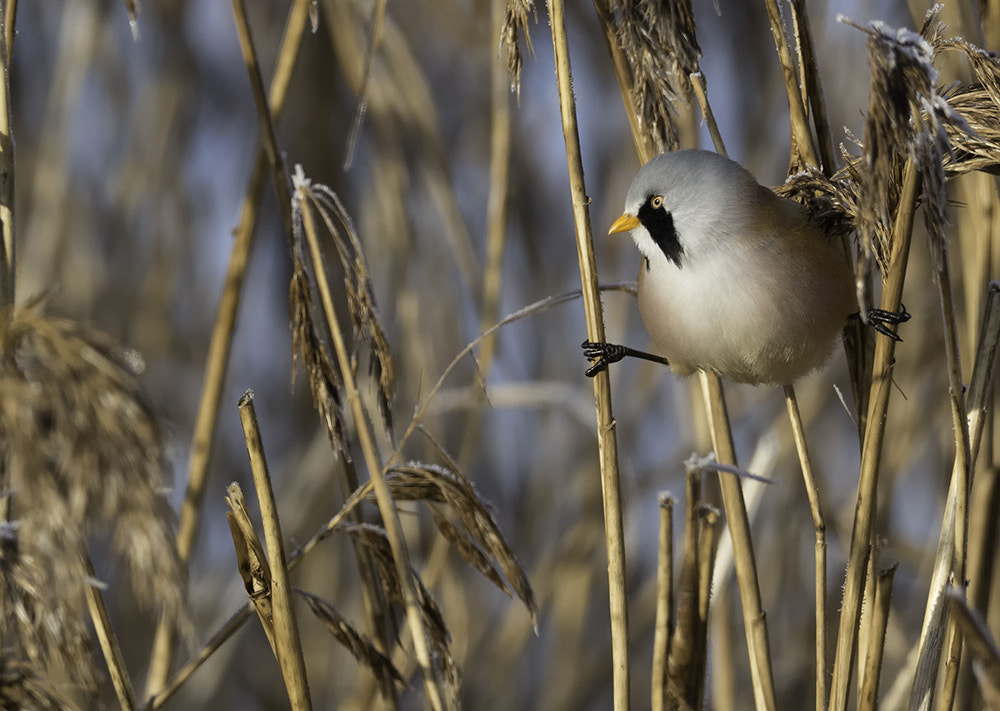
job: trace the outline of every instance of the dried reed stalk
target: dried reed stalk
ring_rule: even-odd
[[[1000,651],[987,623],[978,612],[968,607],[961,592],[953,589],[946,594],[950,617],[956,620],[959,629],[970,649],[970,653],[974,660],[974,669],[985,707],[991,709],[1000,707]]]
[[[735,661],[737,652],[732,630],[740,625],[734,618],[733,607],[729,605],[718,605],[713,615],[713,646],[712,702],[719,711],[734,711],[740,708],[737,698]],[[729,584],[734,571],[732,536],[722,539],[713,574],[713,586],[719,592]],[[757,441],[748,469],[760,473],[774,471],[778,454],[776,437],[765,437]],[[764,481],[750,480],[744,488],[748,512],[757,510],[765,492]]]
[[[233,13],[245,65],[246,65],[261,134],[261,145],[271,170],[271,175],[278,200],[279,210],[286,239],[291,240],[292,224],[290,183],[284,161],[283,155],[278,146],[274,118],[270,109],[252,33],[243,0],[232,0]]]
[[[13,51],[14,39],[16,36],[16,17],[18,4],[18,0],[8,0],[4,5],[3,25],[4,41],[4,46],[6,54],[6,64],[9,66]]]
[[[968,560],[969,602],[973,609],[984,611],[988,609],[991,584],[995,562],[995,551],[998,532],[993,513],[999,506],[1000,489],[996,471],[985,455],[980,462],[974,481],[974,488],[970,497],[970,527]],[[996,367],[996,356],[991,361],[989,355],[979,351],[983,344],[996,341],[1000,336],[1000,282],[992,281],[986,291],[984,308],[980,309],[983,315],[977,333],[979,345],[976,349],[973,364],[982,363],[986,367]],[[975,418],[984,420],[982,425],[972,424],[970,430],[974,445],[976,431],[981,427],[987,434],[992,432],[991,420],[994,416],[992,408],[982,412],[976,412],[975,404],[978,399],[969,394],[967,408],[971,422]],[[991,452],[993,447],[987,442],[986,451]],[[985,380],[990,381],[995,376],[987,374]]]
[[[179,516],[177,540],[178,556],[185,567],[193,550],[213,447],[222,393],[230,356],[235,324],[241,300],[243,281],[256,229],[260,205],[268,173],[267,157],[258,146],[235,233],[225,282],[214,321],[206,359],[204,381],[200,395],[192,442],[185,493]],[[309,12],[310,0],[299,0],[291,5],[269,93],[269,110],[276,124],[281,118],[293,69],[298,56]],[[157,628],[146,686],[146,697],[156,695],[163,686],[169,672],[173,655],[174,622],[164,618]]]
[[[712,590],[712,578],[720,534],[720,512],[712,506],[702,505],[699,509],[699,559],[698,563],[699,587],[698,613],[699,623],[696,641],[697,654],[695,662],[694,676],[697,689],[697,701],[696,708],[700,711],[704,706],[708,657],[708,645],[709,615]]]
[[[271,594],[272,584],[270,564],[250,516],[241,487],[234,481],[227,487],[226,500],[228,509],[226,516],[233,540],[237,562],[237,568],[253,608],[257,613],[260,622],[276,660],[280,660],[274,636],[273,607]]]
[[[785,82],[788,101],[792,138],[791,163],[790,172],[795,173],[807,166],[816,166],[820,164],[808,120],[805,103],[798,82],[798,78],[777,0],[764,0],[778,57]]]
[[[615,28],[616,23],[612,0],[595,0],[594,6],[603,31],[607,48],[611,57],[612,65],[617,79],[625,109],[625,113],[641,160],[645,156],[652,157],[656,152],[652,136],[643,131],[640,111],[635,98],[633,74]]]
[[[673,537],[672,532],[674,499],[668,494],[661,494],[659,498],[659,536],[657,574],[657,603],[655,619],[651,682],[651,709],[659,711],[665,708],[665,695],[667,687],[667,672],[670,647],[671,633],[675,625],[674,610],[673,557]]]
[[[291,603],[291,590],[277,508],[253,402],[253,392],[248,390],[241,398],[238,405],[258,498],[268,559],[270,587],[266,592],[272,604],[275,653],[281,668],[292,709],[311,710],[311,705],[302,647],[295,615]]]
[[[805,0],[792,0],[791,5],[793,26],[795,31],[796,48],[799,59],[800,88],[802,95],[802,102],[806,112],[812,116],[819,156],[819,165],[825,175],[833,174],[836,163],[833,145],[833,137],[820,77],[811,26],[808,16]]]
[[[749,523],[740,482],[723,476],[720,480],[727,519],[734,546],[736,566],[748,646],[754,695],[759,707],[774,708],[775,701],[765,615],[761,603]],[[644,36],[644,32],[630,33],[626,30],[616,30],[616,17],[610,7],[597,2],[598,14],[607,38],[626,105],[640,112],[642,97],[637,96],[637,74],[658,76],[664,73],[662,67],[671,63],[661,58],[658,62],[646,61],[637,66],[629,66],[627,47],[619,57],[618,38]],[[699,371],[714,449],[721,463],[736,465],[736,458],[721,384],[714,374]],[[634,141],[642,163],[654,157],[661,143],[645,129],[642,119],[629,116]],[[701,75],[697,72],[697,56],[674,49],[676,55],[690,57],[680,65],[692,80],[706,119],[711,116]],[[669,48],[697,46],[692,23],[670,38],[663,46]],[[717,128],[710,128],[718,150],[724,154],[721,135]],[[645,77],[642,83],[656,86],[654,78]],[[659,100],[666,101],[671,94],[660,93]],[[669,116],[669,110],[658,110],[659,116]],[[633,50],[633,56],[644,56],[642,51]]]
[[[372,19],[370,25],[370,33],[364,58],[358,94],[358,104],[348,137],[343,166],[345,172],[351,168],[357,139],[361,130],[367,109],[372,66],[377,48],[380,42],[386,13],[387,0],[377,0],[374,4],[372,11]],[[315,33],[318,18],[313,20],[313,30]]]
[[[736,477],[720,476],[719,481],[732,542],[734,560],[747,640],[754,696],[757,707],[770,710],[776,707],[765,610],[763,610],[749,520],[741,482]],[[698,374],[706,404],[713,447],[721,464],[736,466],[736,457],[721,380],[716,375],[700,370]]]
[[[727,155],[723,138],[720,132],[709,102],[703,74],[699,71],[691,75],[691,79],[693,90],[707,126],[716,151],[722,155]]]
[[[628,654],[629,627],[625,570],[625,553],[623,515],[618,467],[617,443],[611,399],[610,377],[606,369],[593,378],[608,562],[609,598],[612,638],[613,680],[613,708],[617,711],[626,711],[629,707],[629,685],[630,670]],[[597,272],[579,139],[565,22],[565,10],[562,0],[549,0],[548,4],[564,137],[577,242],[577,248],[589,341],[605,341],[605,335]]]
[[[673,709],[694,709],[698,707],[703,687],[703,680],[699,679],[697,673],[698,662],[701,651],[699,641],[703,622],[700,618],[700,578],[699,511],[701,504],[701,479],[705,471],[693,461],[686,463],[684,537],[682,546],[680,579],[677,597],[676,623],[671,635],[666,683],[665,706],[660,708]]]
[[[955,629],[946,637],[948,607],[945,601],[949,581],[964,573],[967,542],[963,538],[965,511],[964,501],[969,487],[968,477],[960,469],[964,458],[970,468],[977,458],[989,403],[1000,345],[1000,293],[994,284],[989,294],[979,343],[977,347],[972,376],[962,409],[968,412],[962,428],[966,433],[969,450],[967,454],[957,451],[932,575],[921,635],[920,649],[910,703],[928,707],[933,706],[938,674],[938,663],[943,648],[956,655],[953,649]]]
[[[964,390],[959,353],[958,334],[946,241],[944,207],[946,200],[941,152],[928,158],[940,165],[935,197],[924,207],[932,242],[931,251],[942,315],[949,384],[949,399],[955,438],[955,457],[946,511],[954,511],[951,519],[946,515],[941,534],[942,545],[939,549],[937,567],[948,570],[955,579],[966,581],[966,567],[968,515],[968,496],[971,484],[971,467],[974,462],[970,453],[969,430],[965,407]],[[917,682],[914,693],[927,699],[918,706],[929,709],[933,703],[937,673],[927,674],[935,681],[920,689],[921,673],[936,668],[943,648],[923,628],[922,633],[922,647],[917,666]],[[941,701],[945,708],[950,708],[954,700],[960,654],[960,641],[957,628],[949,624],[950,633],[946,632],[943,639],[948,668]],[[932,588],[929,598],[929,607],[943,603],[934,601],[939,592]],[[911,696],[911,708],[915,705]]]
[[[827,674],[826,635],[826,525],[805,437],[804,429],[794,388],[787,384],[784,388],[786,405],[814,526],[815,540],[814,567],[815,631],[815,702],[817,711],[823,711],[826,707],[826,680]]]
[[[136,711],[138,707],[129,674],[100,589],[95,582],[89,582],[84,588],[88,609],[108,670],[120,707],[125,711]],[[83,552],[83,565],[91,580],[97,580],[89,554]]]
[[[856,505],[841,610],[830,695],[830,709],[846,709],[849,685],[868,554],[874,523],[879,466],[894,365],[895,339],[879,338],[876,342],[873,372]],[[908,161],[905,167],[889,262],[882,293],[881,308],[894,312],[899,310],[920,183],[919,172],[913,161]]]
[[[893,30],[875,22],[867,31],[872,84],[868,116],[866,121],[862,172],[859,177],[860,198],[857,215],[861,244],[858,269],[859,301],[863,313],[866,296],[862,290],[867,257],[871,249],[884,274],[881,309],[898,311],[917,202],[921,192],[933,206],[940,177],[940,161],[933,160],[940,131],[921,133],[920,113],[925,110],[933,114],[943,108],[936,98],[931,44],[939,31],[933,11],[926,16],[921,34]],[[862,461],[835,658],[830,708],[840,710],[846,707],[867,560],[876,511],[876,492],[890,388],[895,340],[888,338],[877,338],[862,453]],[[904,157],[906,161],[900,180],[897,168]],[[889,231],[889,217],[895,210],[895,218]],[[948,123],[944,116],[932,120]]]
[[[892,567],[879,573],[877,578],[871,611],[872,618],[870,625],[869,642],[864,661],[864,673],[859,676],[862,680],[859,692],[858,711],[875,711],[878,707],[878,689],[885,643],[887,626],[890,609],[892,588],[896,566]]]
[[[720,486],[731,538],[748,648],[754,697],[758,708],[773,709],[776,704],[765,611],[762,604],[749,519],[740,481],[732,477],[720,476]],[[713,449],[722,464],[737,466],[737,459],[722,384],[717,375],[699,369],[699,378],[705,403]],[[723,139],[714,121],[709,102],[699,76],[695,84],[695,92],[706,120],[710,122],[710,131],[717,151],[726,156]]]
[[[301,233],[308,249],[328,331],[331,339],[344,391],[352,412],[357,436],[374,489],[402,591],[409,626],[418,662],[422,670],[425,693],[432,708],[438,711],[444,708],[436,672],[430,656],[430,647],[419,607],[415,576],[411,569],[408,553],[400,522],[387,484],[366,413],[356,386],[351,356],[334,307],[332,295],[326,276],[318,233],[312,213],[317,197],[310,184],[300,175],[296,176],[297,219],[301,221]],[[327,220],[327,228],[333,224]],[[324,212],[324,219],[330,220]]]

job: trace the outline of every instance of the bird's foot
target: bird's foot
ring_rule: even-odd
[[[612,363],[618,362],[628,355],[626,346],[603,342],[593,342],[586,340],[581,344],[584,356],[593,364],[586,371],[586,375],[592,378],[605,369]]]
[[[898,342],[903,341],[898,335],[887,327],[889,325],[898,325],[907,321],[911,318],[911,314],[906,310],[905,305],[900,304],[900,310],[897,312],[876,308],[869,309],[866,314],[866,320],[874,327],[876,331]]]
[[[605,369],[612,363],[618,362],[626,357],[636,357],[667,365],[668,361],[663,357],[641,351],[622,345],[603,342],[592,342],[586,339],[581,345],[586,358],[592,362],[592,366],[585,371],[587,376],[592,378]]]

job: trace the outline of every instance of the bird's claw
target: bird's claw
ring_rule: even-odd
[[[866,314],[868,322],[874,327],[877,332],[886,336],[898,342],[903,341],[898,335],[887,327],[887,324],[892,325],[898,325],[906,322],[911,318],[911,314],[906,310],[905,306],[901,302],[899,311],[895,312],[877,308],[869,309]]]
[[[586,340],[581,344],[584,356],[593,364],[584,372],[587,376],[592,378],[612,364],[621,360],[627,355],[627,349],[623,346],[616,344],[601,342],[593,342]]]

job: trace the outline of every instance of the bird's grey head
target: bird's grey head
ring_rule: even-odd
[[[612,227],[613,232],[630,230],[634,241],[647,260],[665,258],[677,268],[683,268],[692,251],[711,246],[702,243],[713,239],[713,235],[724,235],[727,210],[739,209],[737,198],[742,190],[758,186],[752,176],[738,164],[715,153],[699,150],[685,150],[658,155],[642,167],[633,181],[626,198],[625,213]]]

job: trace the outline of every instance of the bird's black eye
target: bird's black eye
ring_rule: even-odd
[[[650,205],[655,209],[659,209],[663,207],[663,196],[653,196],[650,200]]]

